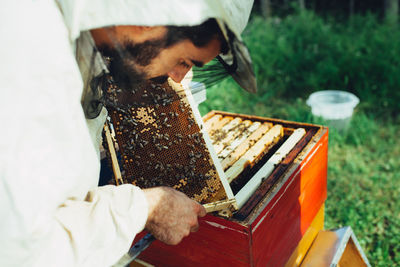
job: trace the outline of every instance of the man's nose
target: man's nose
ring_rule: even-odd
[[[171,71],[167,73],[170,78],[176,82],[180,83],[183,79],[187,73],[190,69],[186,68],[176,68]]]

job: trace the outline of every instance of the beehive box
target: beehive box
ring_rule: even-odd
[[[157,241],[141,254],[139,258],[151,264],[158,266],[284,266],[289,260],[294,258],[298,244],[306,234],[313,222],[319,230],[323,225],[323,204],[326,198],[327,159],[328,143],[328,129],[321,126],[217,111],[213,111],[204,117],[205,125],[210,118],[216,115],[236,117],[246,120],[282,125],[286,137],[296,129],[303,128],[305,133],[279,164],[274,167],[271,173],[262,178],[254,192],[240,205],[240,209],[229,218],[222,217],[216,213],[210,214],[200,220],[200,230],[186,238],[178,246],[169,246]],[[242,188],[258,173],[273,155],[266,153],[247,171],[247,176],[237,185]],[[279,150],[282,143],[277,143],[275,153]],[[241,189],[235,190],[235,198]],[[250,171],[252,167],[259,171]]]

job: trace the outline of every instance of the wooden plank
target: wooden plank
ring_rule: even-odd
[[[245,120],[227,132],[226,136],[222,139],[217,141],[214,145],[214,149],[217,154],[219,154],[231,141],[242,133],[245,129],[249,127],[252,123],[250,120]]]
[[[283,266],[288,260],[303,236],[300,229],[301,221],[301,206],[298,201],[298,197],[300,193],[300,176],[295,176],[283,187],[265,208],[265,212],[257,222],[251,225],[253,235],[252,240],[254,266]]]
[[[172,267],[181,266],[251,266],[249,248],[250,238],[247,227],[229,221],[215,216],[207,215],[199,220],[200,227],[198,232],[192,233],[187,237],[182,240],[182,242],[175,246],[166,245],[157,240],[139,256],[140,259],[156,266],[168,266]]]
[[[222,115],[218,114],[216,115],[215,115],[208,120],[204,122],[204,127],[206,131],[209,131],[209,129],[212,129],[215,123],[216,123],[222,119]]]
[[[224,149],[221,153],[218,154],[219,159],[222,160],[227,157],[231,153],[240,145],[255,131],[261,126],[261,123],[259,122],[254,122],[254,123],[239,135],[236,139],[232,141],[232,143],[225,148]]]
[[[313,130],[308,130],[306,134],[293,150],[292,150],[282,162],[264,182],[260,186],[254,193],[250,199],[246,202],[234,216],[237,219],[241,221],[245,220],[247,217],[257,205],[265,196],[267,193],[276,182],[280,178],[281,178],[284,173],[288,168],[293,161],[297,156],[299,152],[303,150],[303,149],[310,141],[316,132],[314,128]]]
[[[236,162],[242,155],[246,153],[246,151],[258,141],[272,126],[272,124],[270,123],[264,123],[253,133],[241,144],[227,157],[221,162],[222,168],[225,170]]]
[[[241,117],[243,120],[248,119],[253,121],[268,122],[272,123],[273,124],[280,124],[285,128],[290,128],[294,129],[299,128],[299,127],[304,128],[308,131],[310,129],[319,129],[322,127],[321,126],[308,123],[298,122],[289,121],[285,120],[270,118],[263,117],[259,116],[243,114],[239,114],[230,112],[215,110],[214,110],[209,113],[213,115],[218,114],[220,114],[224,116],[228,116]],[[208,114],[202,118],[206,118],[210,115]]]
[[[281,162],[300,140],[305,134],[305,130],[302,128],[298,128],[293,133],[281,146],[268,160],[261,168],[246,184],[235,196],[239,208],[247,201],[263,180],[267,178],[272,172],[277,165]]]
[[[297,246],[295,250],[285,265],[285,267],[296,267],[300,265],[312,244],[316,237],[319,231],[323,230],[324,224],[324,217],[325,203],[322,206],[304,235]]]
[[[249,165],[252,165],[259,156],[261,154],[267,152],[268,148],[277,141],[283,136],[283,127],[280,125],[275,125],[259,140],[258,140],[254,146],[253,146],[237,161],[225,172],[228,182],[232,182],[236,178],[237,178],[242,171]]]
[[[302,263],[300,266],[305,267],[321,267],[340,266],[345,267],[349,266],[353,267],[370,267],[368,260],[365,256],[351,228],[352,227],[344,227],[333,231],[320,231],[317,237],[313,243]]]
[[[282,180],[278,181],[262,202],[258,204],[254,212],[250,216],[251,219],[257,213],[257,217],[251,221],[253,248],[253,252],[254,266],[284,266],[311,224],[326,199],[327,191],[327,154],[328,144],[327,135],[324,135],[319,141],[311,145],[305,155],[299,155],[293,163],[294,171],[289,171],[287,179],[283,175]],[[268,236],[268,242],[264,239]],[[283,184],[279,183],[284,180]]]
[[[215,129],[214,131],[210,131],[210,137],[213,142],[213,144],[215,144],[222,140],[227,135],[229,131],[239,125],[242,121],[242,119],[238,117],[231,120],[223,126],[220,128]],[[225,119],[224,117],[221,121]]]
[[[233,199],[233,193],[225,176],[224,172],[216,154],[213,149],[210,138],[207,131],[203,128],[203,120],[198,109],[198,107],[193,98],[190,90],[186,88],[182,87],[182,85],[173,81],[173,80],[169,78],[168,81],[171,86],[178,92],[183,96],[186,95],[186,98],[192,110],[192,112],[196,122],[199,126],[205,142],[207,148],[209,152],[210,156],[222,185],[223,189],[225,192],[228,199]],[[237,207],[235,203],[234,205],[235,209]],[[228,117],[228,121],[232,120]],[[223,119],[218,122],[221,122],[224,118]],[[221,192],[221,189],[218,191]],[[237,118],[241,120],[243,119]]]
[[[233,117],[229,116],[226,116],[222,118],[222,119],[211,125],[209,129],[207,129],[207,131],[211,138],[212,133],[217,130],[220,129],[232,120],[233,120]]]
[[[357,248],[352,239],[350,239],[346,246],[346,247],[342,256],[337,266],[340,267],[354,266],[355,267],[366,267],[368,266],[360,254]]]
[[[216,201],[208,204],[203,204],[203,206],[205,209],[207,213],[224,210],[225,209],[231,210],[232,205],[235,205],[236,203],[237,202],[233,199],[229,200]]]
[[[115,150],[114,143],[112,140],[112,139],[109,127],[107,122],[104,126],[105,136],[106,134],[106,139],[109,150],[111,157],[112,163],[112,167],[115,179],[117,185],[123,184],[123,182],[122,175],[120,170],[118,161]]]
[[[202,117],[202,120],[205,122],[210,119],[210,118],[216,114],[218,114],[213,110],[207,113],[207,114]]]
[[[154,265],[152,265],[141,260],[137,259],[135,259],[130,265],[129,263],[129,267],[154,267]]]

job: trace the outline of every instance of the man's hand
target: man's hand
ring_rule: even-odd
[[[206,212],[203,206],[189,198],[184,194],[171,188],[165,187],[148,188],[144,190],[149,206],[149,211],[147,223],[145,228],[159,240],[167,244],[174,245],[178,244],[184,237],[189,235],[190,232],[194,232],[198,230],[198,217],[202,217],[206,215]]]

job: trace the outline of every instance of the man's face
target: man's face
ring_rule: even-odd
[[[220,53],[221,45],[218,39],[212,39],[205,47],[196,47],[190,40],[186,39],[166,48],[163,47],[164,38],[168,29],[162,26],[152,27],[130,26],[114,26],[116,27],[103,28],[90,31],[96,43],[103,55],[110,58],[110,70],[117,82],[122,79],[128,87],[147,79],[171,77],[176,82],[180,82],[193,65],[200,67],[210,61]]]

